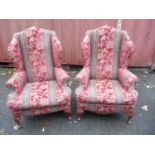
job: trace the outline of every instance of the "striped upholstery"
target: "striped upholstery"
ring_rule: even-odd
[[[119,59],[120,53],[119,55],[122,37],[122,33],[120,30],[114,29],[109,30],[109,27],[105,27],[107,26],[90,31],[88,31],[87,34],[90,38],[91,56],[90,65],[91,69],[90,78],[93,79],[103,79],[107,78],[110,79],[117,79],[118,77]],[[105,35],[99,35],[100,31],[107,31],[107,28],[110,32],[111,30],[110,34]],[[107,40],[112,42],[113,46],[111,49],[107,47],[108,42],[106,43]],[[104,59],[104,61],[100,59],[101,55],[106,54],[107,58],[108,59]],[[107,37],[107,39],[103,40],[102,41],[103,37]],[[101,48],[102,43],[103,45],[105,41],[105,47],[104,44]],[[102,65],[102,63],[106,63],[106,65]],[[107,67],[111,69],[108,69],[108,73],[107,71]],[[102,72],[104,74],[101,74]],[[107,75],[106,73],[107,72]]]
[[[54,70],[53,56],[52,43],[52,36],[53,32],[48,30],[35,27],[32,27],[28,29],[19,33],[15,34],[15,37],[18,38],[20,45],[24,63],[25,68],[27,75],[28,82],[49,80],[53,80],[55,79]],[[34,30],[34,34],[28,34],[29,32],[33,32]]]
[[[70,112],[70,103],[71,89],[65,84],[69,77],[67,73],[62,69],[61,62],[61,55],[62,47],[60,42],[57,37],[55,32],[51,31],[41,28],[33,26],[23,31],[16,33],[13,38],[9,46],[8,50],[10,54],[16,68],[16,72],[14,76],[7,81],[6,87],[13,88],[14,91],[15,92],[9,95],[7,104],[13,113],[14,117],[16,117],[15,114],[18,110],[21,114],[28,113],[32,115],[46,114],[47,113],[63,110],[66,112],[66,108],[68,113]]]
[[[55,111],[60,111],[58,110],[60,109],[56,110],[56,108],[63,107],[68,104],[68,103],[70,100],[70,92],[67,90],[69,89],[68,87],[64,87],[64,89],[61,89],[58,85],[56,81],[44,81],[46,82],[41,82],[27,83],[22,92],[19,96],[14,98],[14,99],[9,101],[9,107],[14,110],[29,109],[39,109],[49,107],[51,107],[51,111],[54,107]]]
[[[117,103],[119,105],[124,104],[122,103],[130,104],[132,99],[134,100],[134,98],[136,95],[134,92],[132,93],[125,90],[123,88],[119,82],[117,81],[119,80],[90,80],[89,83],[88,88],[86,90],[82,90],[82,91],[78,93],[79,98],[80,96],[81,102],[88,102],[94,104],[98,103],[99,104],[115,104]]]
[[[127,70],[128,62],[134,52],[134,47],[133,43],[127,34],[127,32],[108,26],[103,26],[96,29],[87,31],[85,36],[81,45],[84,61],[84,67],[75,78],[82,83],[80,85],[75,92],[78,106],[77,107],[78,114],[85,110],[87,110],[99,113],[111,113],[119,111],[130,112],[134,110],[138,94],[136,90],[133,88],[133,84],[138,78]],[[82,71],[89,70],[87,75]]]

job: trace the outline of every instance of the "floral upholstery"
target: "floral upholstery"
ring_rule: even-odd
[[[127,33],[127,32],[119,30],[109,26],[104,26],[98,28],[94,30],[89,30],[86,34],[81,45],[83,56],[84,61],[84,65],[82,71],[75,77],[80,83],[79,87],[75,91],[77,102],[77,109],[78,113],[82,113],[85,109],[91,111],[98,113],[109,113],[116,112],[120,110],[127,112],[134,111],[135,106],[138,94],[134,88],[134,84],[138,79],[134,74],[127,70],[128,62],[134,52],[134,46]]]
[[[70,88],[66,84],[66,80],[70,78],[65,71],[61,67],[61,55],[62,47],[60,42],[57,37],[55,32],[44,29],[37,27],[32,27],[22,31],[14,34],[13,38],[8,48],[9,53],[12,60],[16,69],[16,73],[6,82],[6,87],[13,89],[13,92],[9,94],[8,99],[8,106],[13,113],[15,117],[22,113],[22,114],[27,113],[31,115],[36,115],[49,113],[67,109],[70,109],[70,98],[71,92]]]
[[[61,89],[56,81],[43,81],[45,82],[41,82],[27,83],[24,88],[21,94],[20,95],[13,98],[9,102],[9,107],[14,110],[19,110],[32,108],[32,109],[37,107],[39,110],[39,108],[52,107],[60,106],[61,107],[66,106],[70,100],[70,96],[69,95],[70,93],[68,89],[67,88],[63,89]]]

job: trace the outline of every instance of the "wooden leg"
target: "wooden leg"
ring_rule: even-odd
[[[64,111],[68,119],[71,120],[72,119],[71,115],[72,116],[71,110],[71,106],[69,105]]]
[[[81,120],[81,116],[84,114],[84,110],[81,110],[77,112],[77,120],[80,121]]]
[[[15,124],[13,128],[15,129],[13,130],[17,130],[21,128],[21,125],[22,115],[21,111],[14,111],[13,114],[13,116]]]
[[[78,104],[77,107],[77,120],[80,121],[81,119],[81,117],[84,113],[84,109],[83,111],[82,107],[78,106],[81,104]]]
[[[127,124],[131,124],[131,120],[133,116],[133,112],[129,112],[128,115],[128,117]]]
[[[81,119],[81,117],[83,113],[78,113],[77,116],[77,120],[80,121]]]

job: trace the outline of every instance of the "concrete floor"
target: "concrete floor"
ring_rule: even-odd
[[[6,106],[6,102],[7,96],[10,91],[4,85],[6,81],[10,78],[12,74],[12,70],[8,69],[2,69],[1,67],[0,72],[0,134],[19,135],[38,135],[42,134],[45,135],[49,134],[56,135],[97,135],[101,134],[112,135],[143,135],[148,134],[150,135],[155,134],[155,73],[149,73],[149,69],[129,69],[133,72],[139,77],[140,81],[136,86],[136,88],[139,92],[139,96],[135,114],[131,125],[126,124],[127,117],[124,113],[120,113],[108,115],[99,115],[89,112],[85,112],[80,122],[76,122],[76,103],[74,93],[72,93],[72,103],[73,117],[71,122],[65,116],[63,112],[54,113],[42,116],[37,116],[32,118],[30,117],[24,117],[23,122],[23,128],[17,131],[13,129],[13,122],[11,114]],[[73,92],[77,86],[77,82],[73,79],[77,73],[77,68],[76,71],[72,70],[72,71],[68,73],[72,76],[71,80],[69,84],[71,85]]]

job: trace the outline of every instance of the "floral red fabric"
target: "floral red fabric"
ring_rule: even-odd
[[[66,106],[69,102],[70,104],[70,92],[64,91],[66,90],[61,89],[56,81],[44,81],[46,82],[41,82],[27,83],[24,88],[21,94],[9,100],[8,105],[12,110],[32,109],[39,109],[48,107],[52,108],[53,107],[61,107]]]
[[[6,87],[12,89],[18,94],[20,94],[22,90],[27,82],[26,74],[25,71],[19,71],[21,72],[16,72],[6,83]]]
[[[60,41],[59,41],[55,32],[34,26],[18,33],[14,34],[13,38],[8,48],[8,51],[13,61],[14,65],[16,69],[16,72],[11,79],[6,82],[6,87],[13,88],[13,93],[9,94],[8,99],[8,106],[13,113],[14,117],[16,117],[16,113],[28,113],[32,115],[47,114],[45,113],[60,111],[70,107],[70,98],[71,92],[70,88],[65,85],[65,81],[70,78],[65,71],[61,67],[61,55],[62,47]]]
[[[123,87],[127,90],[131,88],[133,88],[134,84],[134,83],[138,81],[138,79],[135,75],[125,68],[121,68],[120,67],[119,72],[118,78]]]
[[[76,77],[77,80],[81,81],[81,83],[75,92],[77,101],[77,109],[78,113],[82,113],[85,110],[93,111],[99,113],[109,113],[116,112],[120,110],[125,112],[129,112],[134,111],[137,98],[138,94],[134,87],[133,83],[139,79],[136,76],[127,70],[128,62],[134,52],[134,45],[128,35],[126,31],[122,31],[109,26],[104,26],[96,29],[87,31],[85,36],[81,45],[83,56],[84,62],[84,66],[82,70]]]

